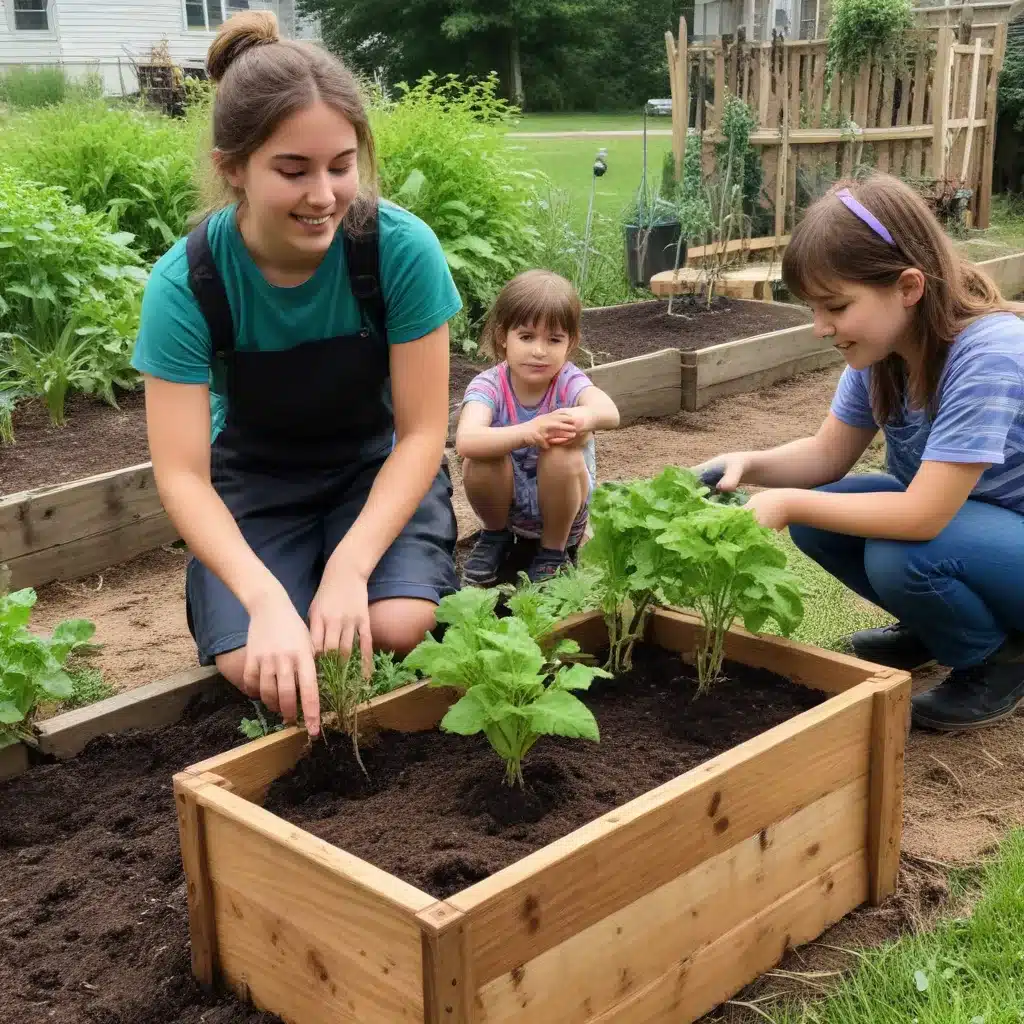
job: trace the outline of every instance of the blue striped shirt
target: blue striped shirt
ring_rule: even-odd
[[[973,322],[954,339],[939,384],[937,413],[932,421],[924,410],[904,410],[902,421],[884,426],[889,472],[907,487],[923,461],[958,463],[991,463],[970,495],[1024,514],[1024,322],[1012,313],[992,313]],[[832,412],[840,421],[857,428],[877,428],[871,409],[868,370],[845,368],[832,403]]]

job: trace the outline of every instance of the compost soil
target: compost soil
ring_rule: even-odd
[[[232,997],[203,995],[191,973],[185,881],[181,866],[171,775],[189,765],[243,742],[237,726],[251,704],[228,690],[194,701],[179,724],[165,729],[96,739],[72,762],[40,765],[0,788],[0,1024],[270,1024],[277,1019],[244,1006]]]
[[[346,739],[315,746],[312,754],[270,788],[266,806],[281,817],[440,898],[446,898],[718,754],[821,702],[822,695],[768,672],[732,664],[707,695],[697,697],[693,672],[678,656],[654,647],[639,647],[632,672],[610,680],[599,680],[581,697],[598,720],[601,742],[542,737],[524,762],[525,789],[511,789],[504,784],[504,764],[482,736],[463,737],[432,731],[417,734],[383,733],[361,752],[369,778],[360,773]]]
[[[146,430],[144,393],[140,390],[119,393],[117,410],[97,399],[75,393],[68,397],[65,426],[52,426],[45,404],[39,399],[19,403],[13,418],[15,444],[0,444],[0,496],[42,486],[52,486],[100,473],[117,470],[150,461]],[[455,410],[472,378],[488,364],[475,362],[460,354],[452,354],[450,369],[450,409]]]
[[[702,297],[685,296],[676,298],[673,304],[673,314],[669,316],[667,299],[585,310],[582,319],[582,345],[598,364],[614,361],[670,348],[693,351],[722,343],[809,323],[811,319],[810,311],[790,305],[716,297],[709,308]],[[584,369],[588,364],[586,359],[577,357],[576,362]]]

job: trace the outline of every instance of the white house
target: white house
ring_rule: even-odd
[[[131,93],[139,88],[132,65],[149,63],[152,49],[165,43],[174,63],[185,68],[201,68],[217,27],[230,15],[246,9],[271,9],[277,13],[283,36],[295,38],[317,38],[318,27],[297,17],[295,0],[0,0],[0,72],[13,65],[62,66],[71,79],[98,72],[108,94]]]

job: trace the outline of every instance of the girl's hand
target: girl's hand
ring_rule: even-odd
[[[368,605],[367,578],[345,561],[335,561],[333,557],[327,563],[319,588],[309,608],[310,630],[313,651],[317,654],[336,649],[346,661],[351,653],[356,632],[358,632],[364,678],[371,677],[373,664],[373,648]]]
[[[524,425],[525,429],[525,445],[545,449],[553,445],[564,444],[574,439],[579,432],[573,413],[577,410],[561,409],[535,418]]]
[[[693,472],[697,474],[704,485],[725,492],[733,491],[742,483],[749,468],[753,453],[747,452],[735,452],[723,454],[694,467]]]
[[[750,497],[744,507],[754,512],[756,519],[761,526],[776,530],[783,530],[790,524],[792,512],[790,498],[790,489],[770,489],[759,492]]]
[[[311,737],[319,733],[319,696],[312,644],[309,631],[283,588],[275,588],[250,608],[250,620],[243,673],[243,687],[248,696],[260,699],[271,711],[280,711],[286,722],[295,722],[297,715],[297,688],[306,727]]]

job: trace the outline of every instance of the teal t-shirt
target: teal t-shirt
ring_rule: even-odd
[[[236,205],[231,205],[210,218],[208,236],[212,252],[226,290],[234,324],[236,349],[250,351],[284,350],[305,342],[354,334],[363,326],[358,304],[350,288],[342,234],[340,229],[321,264],[309,279],[296,287],[277,287],[266,280],[244,244],[236,222]],[[180,240],[155,264],[144,294],[139,331],[131,364],[139,371],[175,383],[210,384],[212,436],[216,437],[225,422],[226,400],[212,374],[212,344],[206,323],[189,285],[185,238]],[[430,227],[416,216],[388,201],[379,201],[380,282],[386,305],[389,344],[402,344],[420,338],[441,326],[458,312],[462,305],[440,244]]]

